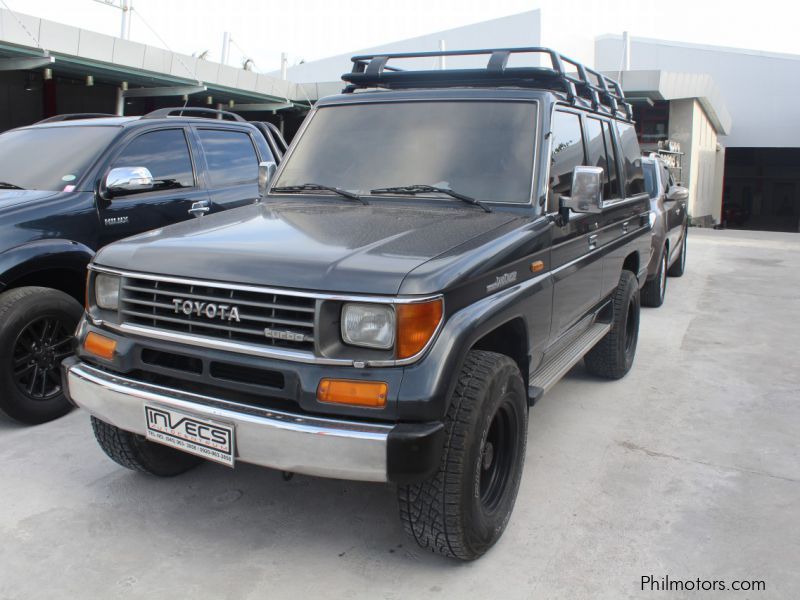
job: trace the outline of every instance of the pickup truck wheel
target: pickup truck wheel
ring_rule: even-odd
[[[613,300],[613,317],[611,329],[584,357],[585,366],[591,374],[610,379],[618,379],[627,374],[633,364],[638,338],[640,310],[640,297],[637,279],[632,272],[623,269]]]
[[[508,356],[486,351],[471,351],[468,355],[454,390],[445,420],[445,444],[438,472],[427,481],[398,487],[400,514],[405,530],[422,547],[447,556],[463,560],[473,560],[481,556],[499,539],[510,517],[518,491],[525,457],[528,411],[525,387],[517,364]]]
[[[664,301],[667,279],[668,252],[666,246],[662,252],[662,256],[656,276],[651,280],[647,281],[641,291],[641,305],[649,307],[658,307],[662,305]]]
[[[74,299],[61,291],[40,287],[24,287],[14,289],[0,295],[0,408],[11,417],[26,424],[39,424],[55,419],[69,412],[71,407],[63,392],[60,369],[60,361],[72,354],[72,341],[77,324],[83,313],[83,307]]]
[[[202,458],[173,449],[147,440],[143,436],[122,430],[95,417],[91,417],[92,426],[96,440],[107,456],[120,465],[129,469],[147,473],[158,476],[167,477],[178,475],[192,468],[200,463]]]
[[[684,230],[684,234],[681,246],[680,254],[678,258],[668,271],[668,275],[672,277],[679,277],[683,275],[685,270],[687,247],[688,228]]]

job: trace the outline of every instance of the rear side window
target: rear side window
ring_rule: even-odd
[[[552,137],[551,146],[550,188],[550,205],[554,211],[558,204],[560,196],[570,194],[572,175],[574,168],[584,164],[585,155],[580,118],[577,114],[559,111],[555,111],[551,126]]]
[[[111,167],[145,167],[152,173],[156,189],[186,188],[194,186],[194,179],[191,158],[183,129],[165,129],[142,134],[133,140],[128,145],[114,161]]]
[[[617,122],[616,124],[620,142],[622,157],[624,161],[625,185],[625,195],[628,197],[645,192],[644,178],[642,169],[641,152],[634,126],[630,124]]]
[[[655,198],[659,193],[656,174],[656,167],[652,162],[643,163],[643,173],[645,181],[645,187],[648,194],[651,198]]]
[[[258,158],[250,136],[245,132],[204,129],[199,129],[198,133],[206,158],[209,171],[210,185],[214,187],[226,186],[247,183],[256,183],[258,175]]]
[[[612,199],[618,197],[616,162],[614,156],[614,151],[607,123],[594,118],[586,118],[588,165],[603,168],[603,199]]]

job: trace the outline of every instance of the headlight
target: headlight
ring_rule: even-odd
[[[656,221],[656,214],[655,212],[651,210],[649,214],[649,220],[650,228],[652,229]]]
[[[395,320],[393,307],[377,304],[368,304],[348,303],[342,308],[341,329],[342,338],[345,343],[357,346],[380,349],[391,349],[394,344]]]
[[[98,308],[109,310],[117,310],[119,305],[119,299],[120,279],[118,276],[101,273],[95,278],[95,297]]]

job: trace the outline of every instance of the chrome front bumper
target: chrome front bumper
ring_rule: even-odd
[[[205,418],[228,423],[235,427],[236,460],[290,472],[344,479],[371,481],[388,481],[387,452],[392,425],[386,425],[312,417],[268,410],[133,380],[98,369],[73,358],[65,361],[63,368],[68,396],[72,402],[103,421],[130,432],[145,435],[145,401]]]

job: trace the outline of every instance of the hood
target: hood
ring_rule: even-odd
[[[55,191],[31,190],[14,190],[0,189],[0,212],[10,207],[25,203],[29,203],[50,198],[63,192]]]
[[[111,268],[181,277],[308,290],[376,294],[396,294],[407,273],[429,260],[514,219],[513,215],[500,212],[486,213],[477,209],[454,207],[440,208],[402,203],[373,203],[368,206],[344,204],[331,201],[295,200],[281,203],[261,203],[189,221],[143,234],[109,245],[98,253],[94,263]]]

